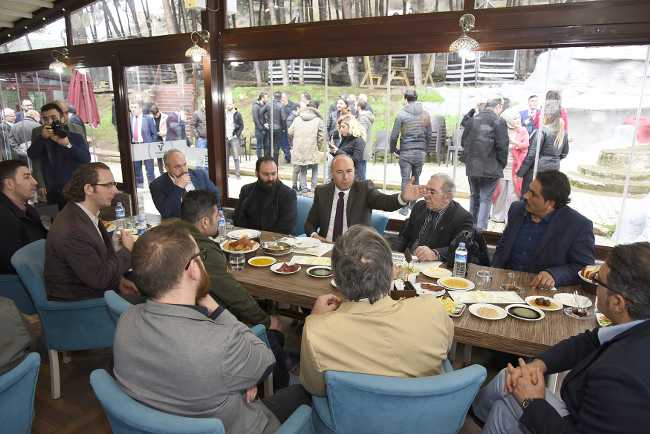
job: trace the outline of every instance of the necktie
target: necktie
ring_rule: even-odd
[[[343,192],[339,192],[339,197],[337,203],[336,211],[335,216],[333,234],[333,241],[336,241],[338,237],[342,234],[343,230],[344,201],[344,197],[345,193]]]

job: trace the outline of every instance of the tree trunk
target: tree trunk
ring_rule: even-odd
[[[413,68],[414,84],[416,88],[420,88],[423,86],[422,77],[422,63],[421,58],[422,60],[421,54],[413,54],[412,57]]]
[[[359,87],[359,79],[357,70],[356,65],[356,58],[354,57],[347,57],[346,59],[347,67],[351,85],[353,87]]]
[[[143,11],[145,18],[145,23],[147,27],[149,33],[149,37],[153,36],[152,30],[151,17],[148,5],[148,1],[146,0],[141,0],[141,4],[143,9]]]
[[[286,60],[279,60],[282,76],[282,81],[284,86],[289,86],[289,78],[287,64]],[[275,25],[278,24],[277,20],[277,16],[274,10],[274,0],[267,0],[267,7],[270,11],[271,25]]]
[[[108,14],[110,20],[113,24],[116,33],[119,38],[124,38],[126,35],[125,30],[122,23],[119,11],[118,4],[117,0],[113,0],[113,2],[118,20],[121,33],[117,28],[115,21],[109,7],[104,0],[105,13]]]
[[[140,27],[138,20],[137,13],[134,0],[127,0],[127,5],[131,13],[135,27],[137,35],[139,36],[143,36]]]
[[[174,19],[174,15],[172,11],[170,2],[174,0],[162,0],[164,17],[167,28],[167,32],[170,33],[177,34],[181,32],[178,26],[178,22]]]
[[[318,0],[318,5],[319,21],[323,21],[328,19],[327,6],[326,1],[324,0]]]

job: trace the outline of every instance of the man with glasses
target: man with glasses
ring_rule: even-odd
[[[27,152],[28,157],[39,161],[47,191],[47,204],[57,204],[60,210],[65,204],[63,189],[75,170],[82,165],[90,162],[90,154],[86,143],[82,136],[68,130],[64,122],[64,113],[60,106],[55,103],[47,103],[41,109],[41,120],[43,124],[40,135],[33,140]]]
[[[558,171],[539,172],[524,196],[524,200],[512,204],[508,214],[508,223],[497,245],[493,260],[492,266],[537,274],[532,282],[533,289],[546,289],[579,283],[578,271],[585,266],[593,264],[595,255],[595,244],[592,221],[568,206],[571,187],[566,175]]]
[[[73,173],[65,192],[68,202],[55,218],[46,241],[44,276],[48,298],[62,300],[75,300],[102,297],[105,290],[120,290],[121,294],[132,295],[137,294],[137,288],[123,275],[131,268],[131,252],[134,242],[133,237],[126,229],[115,235],[118,249],[114,247],[112,239],[99,219],[100,210],[111,205],[112,201],[118,191],[112,174],[108,166],[103,163],[96,162],[83,165]]]
[[[447,259],[449,245],[462,230],[471,230],[473,226],[472,216],[458,202],[454,201],[455,185],[452,179],[447,174],[439,173],[432,176],[426,186],[425,200],[416,202],[410,217],[403,226],[398,237],[393,242],[393,250],[401,252],[407,250],[421,261],[443,261]]]
[[[597,308],[613,322],[611,326],[588,331],[560,342],[527,364],[521,358],[517,367],[510,365],[480,392],[473,406],[474,415],[486,423],[482,432],[492,434],[502,433],[512,434],[533,432],[541,434],[570,433],[617,433],[636,434],[647,433],[650,425],[650,413],[647,406],[650,401],[650,376],[647,371],[650,353],[650,243],[643,242],[627,245],[619,245],[613,248],[606,262],[601,266],[595,279],[597,283]],[[544,375],[554,374],[570,370],[563,382],[559,397],[545,388]]]

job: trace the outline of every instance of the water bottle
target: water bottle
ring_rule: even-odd
[[[115,208],[116,225],[116,229],[121,231],[124,227],[124,220],[126,216],[125,211],[125,209],[122,203],[123,202],[117,202]]]
[[[224,214],[222,210],[219,210],[218,232],[219,237],[224,237],[226,236],[225,231],[226,233],[226,222]]]
[[[146,216],[144,213],[140,213],[137,215],[136,222],[136,228],[138,236],[142,236],[146,230],[147,226],[146,220]]]
[[[137,192],[138,211],[138,215],[142,214],[144,217],[145,213],[145,194],[144,190],[140,189]]]
[[[467,264],[467,257],[468,253],[464,242],[460,242],[455,252],[455,257],[453,271],[453,277],[459,277],[464,278],[466,274]]]

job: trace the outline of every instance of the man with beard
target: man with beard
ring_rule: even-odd
[[[236,209],[234,222],[236,226],[280,233],[290,235],[294,229],[297,212],[297,204],[296,193],[289,187],[284,185],[278,178],[278,167],[273,157],[264,157],[257,160],[256,167],[257,182],[245,185],[241,188],[238,205]]]
[[[226,432],[259,434],[275,432],[300,404],[310,404],[310,398],[301,385],[290,386],[263,400],[256,400],[257,384],[271,372],[275,361],[271,350],[243,324],[208,294],[210,281],[203,262],[203,252],[186,229],[175,225],[163,224],[148,231],[136,242],[133,253],[133,269],[136,282],[147,297],[146,303],[131,307],[122,315],[117,327],[114,343],[114,374],[126,393],[138,401],[161,411],[194,418],[217,418],[223,422]]]

